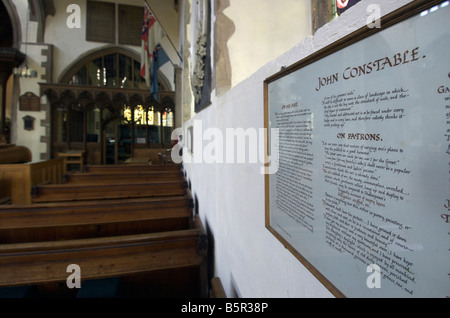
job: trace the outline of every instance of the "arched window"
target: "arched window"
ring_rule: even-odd
[[[81,59],[72,66],[60,80],[61,84],[42,86],[52,106],[52,126],[53,144],[52,148],[54,153],[71,149],[86,149],[88,162],[115,163],[120,163],[136,155],[136,149],[163,149],[172,144],[171,133],[174,127],[173,101],[174,92],[170,91],[171,85],[162,74],[158,73],[159,101],[155,100],[140,73],[140,63],[137,58],[122,48],[108,48]]]
[[[68,81],[69,84],[99,86],[122,88],[147,89],[145,81],[140,74],[140,62],[127,55],[119,53],[113,53],[97,57],[87,62],[72,74]]]

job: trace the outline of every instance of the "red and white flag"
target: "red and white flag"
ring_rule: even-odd
[[[148,87],[151,88],[151,71],[153,59],[152,55],[154,50],[156,46],[161,40],[163,36],[163,32],[162,29],[153,13],[147,5],[145,5],[144,18],[143,20],[141,48],[141,75],[146,81]]]

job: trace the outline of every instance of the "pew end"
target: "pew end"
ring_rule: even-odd
[[[227,298],[226,294],[220,279],[219,277],[213,277],[211,280],[211,287],[210,294],[210,298]]]

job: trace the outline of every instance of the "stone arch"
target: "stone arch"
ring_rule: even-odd
[[[14,107],[10,107],[8,112],[7,98],[11,98],[14,100],[19,97],[14,94],[10,96],[11,92],[7,90],[8,83],[12,78],[13,68],[18,66],[24,62],[25,55],[18,50],[21,40],[21,24],[15,6],[11,0],[5,0],[0,3],[1,12],[0,13],[0,31],[0,54],[2,59],[2,63],[0,73],[1,99],[0,102],[0,138],[5,139],[8,143],[14,140],[15,129],[15,125],[11,124],[15,121],[16,113]],[[13,80],[11,85],[16,85]],[[6,121],[9,117],[10,122]]]
[[[15,5],[14,5],[12,0],[2,0],[7,13],[8,13],[11,22],[12,30],[12,47],[17,49],[18,48],[19,48],[22,36],[21,31],[21,25],[20,21]]]
[[[54,15],[55,13],[54,0],[28,0],[28,4],[30,11],[30,21],[37,22],[37,37],[36,42],[44,42],[45,27],[46,17],[49,15]]]

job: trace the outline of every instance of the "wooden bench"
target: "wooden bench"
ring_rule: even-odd
[[[74,164],[78,165],[80,171],[83,171],[84,169],[86,158],[86,151],[82,150],[69,150],[67,151],[58,153],[58,157],[65,158],[66,158],[66,161],[65,161],[67,165],[66,169],[68,169],[69,165]]]
[[[0,244],[66,240],[147,233],[182,230],[192,228],[192,215],[193,205],[191,197],[187,195],[171,198],[153,198],[125,200],[82,201],[71,203],[36,204],[28,206],[6,206],[0,207]]]
[[[49,297],[57,296],[100,297],[113,297],[117,295],[128,297],[208,297],[206,265],[207,238],[199,218],[192,218],[193,201],[181,172],[180,166],[131,166],[98,166],[85,173],[86,177],[76,178],[64,184],[38,184],[32,188],[32,204],[27,203],[0,206],[0,297],[14,294],[18,297]],[[82,289],[77,291],[67,287],[66,281],[70,274],[66,268],[73,263],[81,268]],[[128,179],[133,175],[137,176],[132,182]],[[147,180],[148,174],[153,175],[153,179]],[[139,174],[146,175],[140,180]]]
[[[220,279],[219,277],[213,277],[211,280],[210,298],[227,298],[227,297]]]
[[[9,197],[11,204],[32,204],[31,191],[31,187],[41,184],[60,184],[62,181],[62,176],[66,174],[65,163],[65,159],[61,158],[36,163],[24,164],[16,164],[0,165],[0,198]]]
[[[141,165],[138,164],[134,165],[85,165],[85,172],[96,173],[111,173],[115,174],[122,173],[130,173],[135,172],[139,173],[143,172],[160,171],[181,171],[181,165],[165,165],[161,164],[155,165]]]
[[[147,165],[151,164],[150,158],[144,157],[134,157],[127,159],[124,163],[124,164],[129,165]]]
[[[186,230],[101,238],[48,242],[5,244],[0,245],[0,287],[31,286],[50,284],[59,284],[60,288],[68,290],[64,285],[70,275],[67,271],[68,266],[72,264],[79,265],[81,272],[82,289],[83,281],[116,277],[122,277],[124,282],[128,281],[136,284],[140,281],[145,282],[144,291],[152,290],[151,281],[139,278],[166,271],[186,270],[193,277],[184,280],[188,286],[183,286],[183,297],[206,297],[207,293],[205,256],[207,245],[205,234],[200,222],[196,219],[195,228]],[[160,297],[166,296],[159,293]]]
[[[32,203],[54,202],[86,200],[120,199],[146,197],[171,196],[186,195],[187,185],[186,181],[152,182],[119,183],[109,182],[94,184],[74,184],[46,185],[39,185],[32,188]]]
[[[129,173],[102,173],[94,172],[78,173],[74,173],[66,174],[63,178],[63,182],[72,184],[79,183],[77,184],[88,183],[93,184],[109,182],[122,183],[140,182],[151,181],[151,182],[158,181],[167,181],[184,180],[184,175],[180,170],[176,170],[170,171],[151,171],[137,172],[133,171]]]

